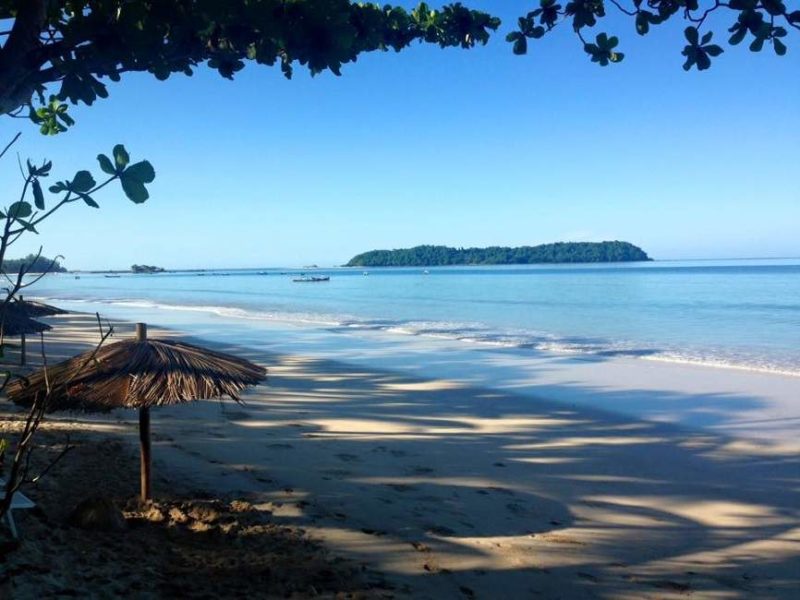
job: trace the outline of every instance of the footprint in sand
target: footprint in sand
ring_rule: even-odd
[[[505,506],[508,510],[516,515],[523,515],[528,512],[526,508],[522,505],[518,503],[510,503]]]
[[[356,462],[361,459],[356,455],[347,453],[340,453],[335,455],[339,459],[345,462]]]

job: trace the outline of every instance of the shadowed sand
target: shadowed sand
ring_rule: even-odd
[[[153,411],[155,473],[228,497],[244,498],[282,524],[301,526],[337,554],[361,562],[383,573],[396,595],[417,597],[672,598],[791,598],[800,586],[800,459],[797,445],[736,438],[623,416],[582,405],[551,401],[445,380],[430,380],[311,357],[265,353],[225,345],[220,348],[269,367],[269,383],[245,395],[246,406],[210,402]],[[50,362],[88,348],[96,334],[92,318],[73,315],[49,319],[57,327],[47,336]],[[109,432],[136,443],[135,412],[117,412],[105,417],[59,417],[63,426]],[[119,336],[130,333],[132,325],[118,324]],[[690,407],[691,395],[677,400]]]

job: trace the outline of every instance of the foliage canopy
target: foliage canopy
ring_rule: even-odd
[[[66,272],[66,268],[56,259],[47,258],[41,255],[31,254],[19,259],[5,259],[1,268],[2,272],[11,273],[16,273],[24,265],[28,273]]]
[[[355,61],[363,52],[401,50],[416,42],[464,48],[486,43],[501,24],[499,17],[455,2],[433,9],[422,2],[414,8],[337,0],[111,0],[0,0],[0,19],[12,25],[0,35],[0,114],[27,114],[41,126],[43,133],[56,134],[72,124],[63,102],[89,104],[108,95],[103,79],[117,81],[125,72],[144,71],[164,80],[174,73],[190,74],[202,63],[230,79],[249,61],[268,66],[278,65],[288,78],[298,64],[314,74],[328,70],[338,75],[343,65]],[[530,42],[557,30],[572,29],[591,61],[603,66],[623,60],[618,37],[599,30],[609,8],[631,18],[631,30],[645,36],[652,28],[674,18],[686,20],[683,68],[705,70],[724,50],[714,39],[709,17],[718,10],[725,14],[729,45],[748,42],[750,50],[758,52],[767,44],[780,56],[787,52],[786,40],[789,30],[800,30],[800,10],[788,8],[788,0],[539,0],[505,36],[515,54],[527,54]],[[51,98],[45,97],[48,89],[58,92]]]

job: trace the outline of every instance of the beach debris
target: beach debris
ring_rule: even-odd
[[[84,353],[12,383],[8,388],[8,397],[17,404],[30,406],[39,394],[49,393],[47,412],[67,410],[101,412],[119,408],[138,408],[141,457],[141,499],[144,503],[151,498],[151,469],[150,408],[227,396],[239,403],[238,395],[245,387],[258,384],[266,378],[266,370],[250,361],[190,344],[169,340],[148,339],[146,324],[137,323],[135,340],[125,340]]]

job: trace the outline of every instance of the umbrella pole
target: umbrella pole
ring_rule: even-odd
[[[139,411],[140,457],[140,474],[141,496],[142,502],[147,502],[151,497],[151,450],[150,427],[150,418],[149,407],[141,407]],[[146,323],[136,323],[136,335],[137,341],[142,342],[146,341],[147,337]]]
[[[141,490],[141,498],[142,502],[148,501],[151,497],[151,454],[150,431],[150,416],[148,407],[139,408],[139,419],[141,462],[140,476]]]

